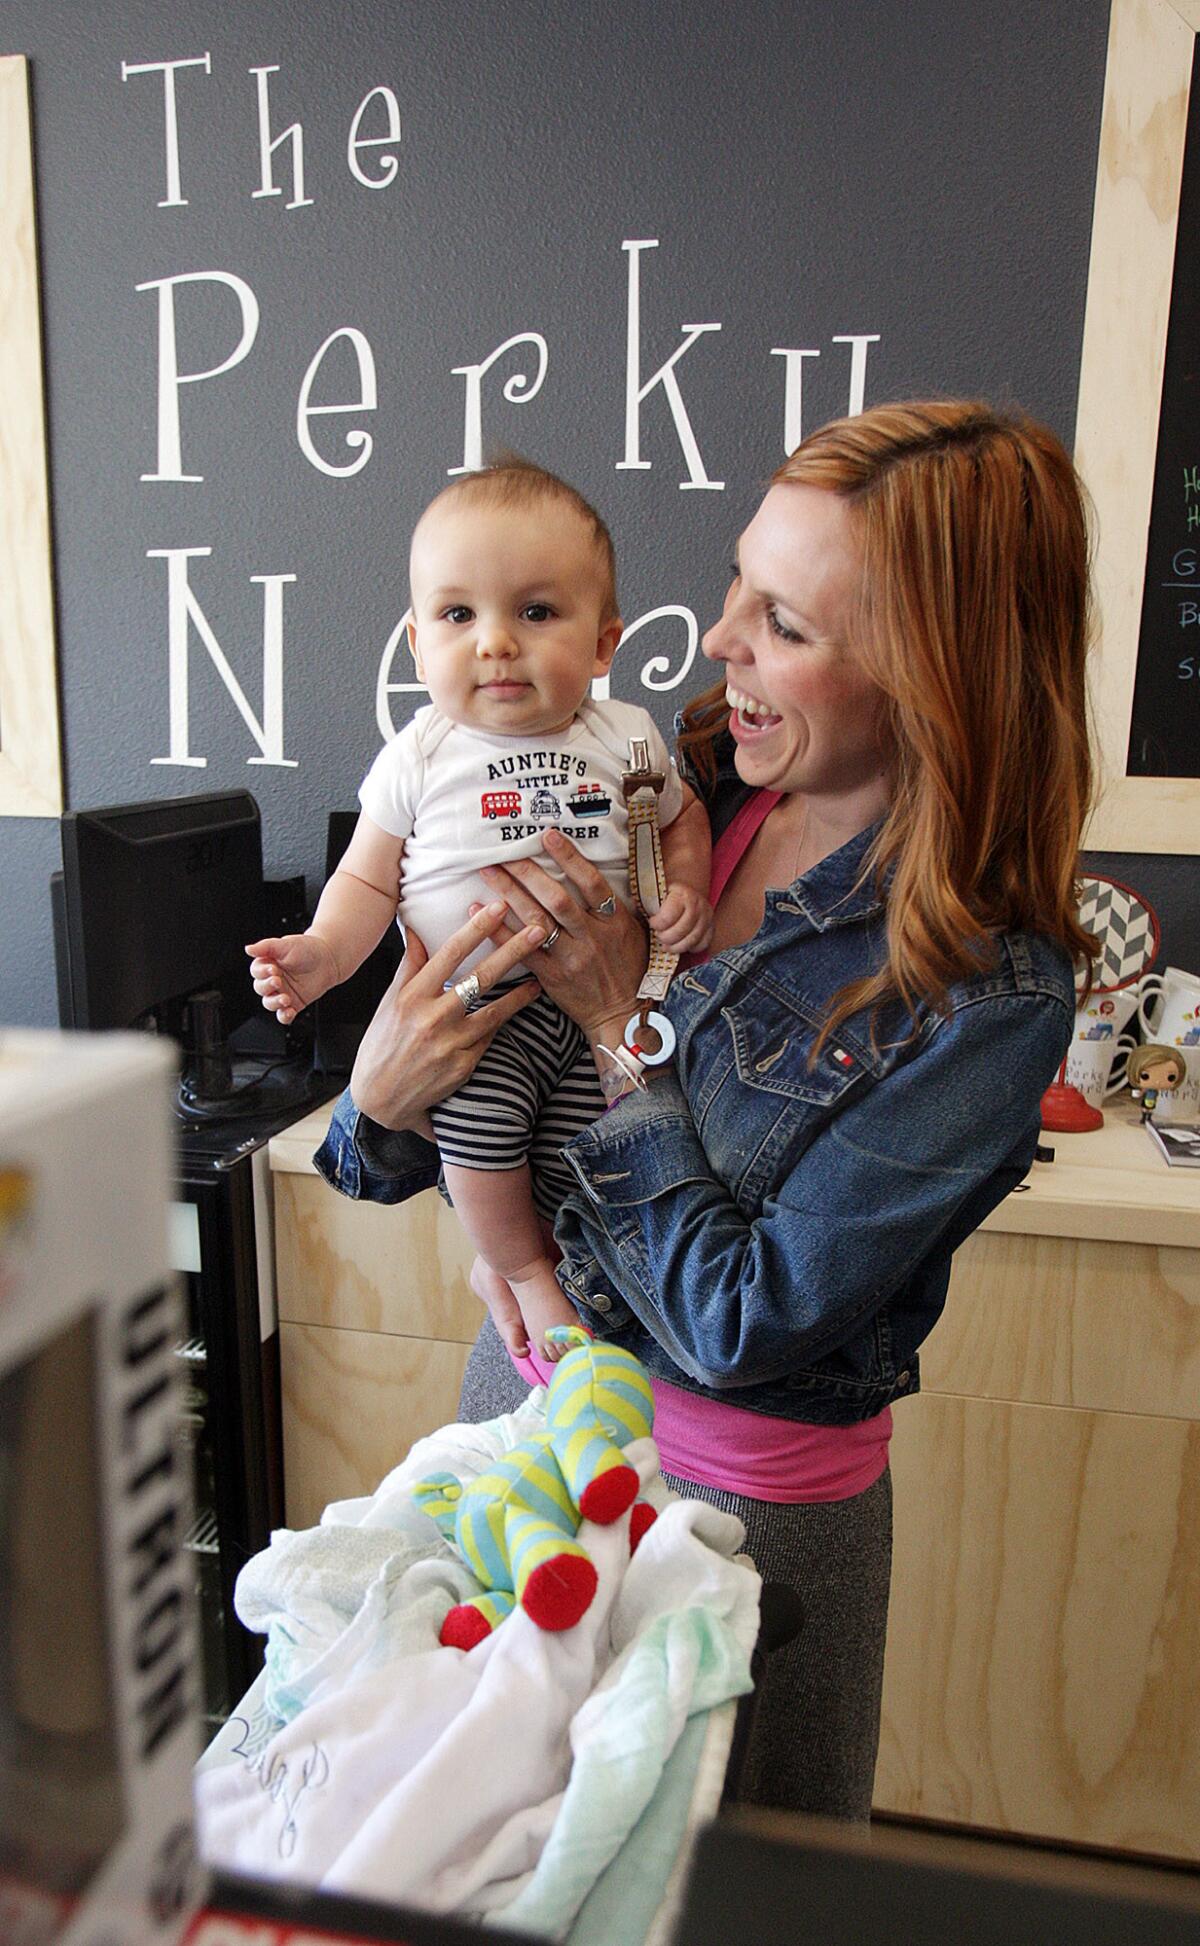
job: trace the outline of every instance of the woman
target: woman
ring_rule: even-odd
[[[744,535],[722,617],[703,642],[725,679],[685,711],[680,755],[708,802],[715,835],[713,957],[676,977],[666,1006],[679,1038],[674,1061],[647,1074],[626,1050],[610,1089],[617,1105],[565,1151],[580,1182],[557,1221],[561,1282],[591,1328],[636,1350],[656,1378],[657,1432],[667,1477],[742,1516],[759,1570],[800,1588],[808,1620],[796,1647],[771,1659],[745,1789],[753,1801],[860,1819],[868,1816],[877,1743],[890,1558],[889,1406],[918,1387],[918,1346],[941,1314],[953,1251],[1025,1174],[1034,1153],[1040,1096],[1067,1049],[1075,1011],[1072,962],[1093,950],[1075,915],[1076,854],[1090,786],[1084,680],[1088,606],[1086,527],[1077,480],[1052,434],[969,403],[938,402],[877,408],[810,436],[780,470]],[[630,914],[600,911],[606,889],[573,846],[549,835],[565,884],[528,861],[490,879],[508,909],[504,937],[490,908],[451,942],[460,957],[483,929],[502,941],[480,978],[486,987],[557,928],[550,954],[534,954],[539,982],[586,1031],[610,1078],[645,960],[644,938]],[[357,1105],[384,1128],[412,1127],[490,1027],[440,989],[455,967],[450,947],[397,983],[365,1038],[352,1085]],[[514,1379],[495,1334],[484,1328],[463,1393],[472,1418],[511,1407]],[[370,1175],[371,1127],[361,1125],[351,1164]]]

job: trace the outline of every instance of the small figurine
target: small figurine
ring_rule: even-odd
[[[1127,1080],[1133,1099],[1141,1104],[1141,1121],[1148,1122],[1160,1096],[1178,1088],[1186,1078],[1187,1068],[1185,1058],[1177,1048],[1159,1044],[1143,1044],[1134,1048],[1128,1057]]]

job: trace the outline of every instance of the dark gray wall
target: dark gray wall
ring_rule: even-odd
[[[527,404],[506,401],[503,384],[534,361],[511,353],[483,380],[484,443],[514,445],[567,474],[611,519],[627,622],[667,603],[714,615],[733,537],[784,446],[784,362],[774,347],[820,350],[804,364],[805,426],[847,409],[851,349],[836,336],[870,333],[865,400],[944,390],[1021,403],[1072,436],[1108,10],[1104,0],[880,0],[852,9],[764,0],[611,0],[585,7],[536,0],[274,5],[258,0],[82,8],[68,0],[8,0],[4,45],[32,57],[65,759],[72,807],[248,786],[262,805],[268,870],[320,878],[326,811],[348,804],[379,741],[374,692],[382,652],[406,605],[406,538],[419,509],[464,457],[464,378],[515,332],[540,332],[550,353],[543,387]],[[152,280],[221,271],[252,288],[261,314],[254,348],[225,375],[179,388],[183,467],[201,483],[141,479],[156,470],[157,302]],[[189,652],[190,769],[153,761],[170,753],[167,566],[151,549],[209,548],[189,565],[193,591],[254,711],[262,715],[262,589],[251,576],[295,576],[283,588],[283,752],[293,767],[249,763],[259,750],[193,628]],[[39,1025],[56,1015],[46,882],[59,857],[55,825],[11,820],[0,826],[0,897],[5,915],[0,1020]],[[327,478],[299,450],[297,393],[319,345],[344,326],[366,335],[378,370],[378,410],[311,422],[320,452],[345,465],[348,428],[370,433],[372,457],[353,478]],[[641,470],[623,470],[629,256],[623,242],[655,238],[641,257],[641,379],[672,355],[688,324],[713,323],[674,368],[711,488],[693,488],[663,386],[641,408]],[[195,373],[229,356],[241,321],[232,290],[212,281],[178,287],[178,368]],[[346,165],[348,127],[363,96],[385,85],[396,93],[403,125],[392,186],[367,190]],[[661,719],[707,678],[698,664],[680,686],[650,694],[643,678],[654,655],[679,671],[685,630],[678,618],[649,625],[618,657],[613,693],[648,700]],[[261,175],[255,68],[270,66],[272,133],[302,123],[306,206],[292,209],[287,145],[273,164],[283,195],[255,198]],[[176,78],[182,207],[158,207],[168,193],[162,77],[121,66],[209,56]],[[315,403],[356,396],[345,340],[318,378]],[[397,726],[421,698],[395,698]],[[371,174],[388,151],[361,152]]]

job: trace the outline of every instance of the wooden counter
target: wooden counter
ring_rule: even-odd
[[[946,1313],[922,1351],[923,1394],[895,1411],[895,1555],[876,1800],[879,1810],[1200,1861],[1200,1172],[1167,1168],[1129,1105],[1117,1106],[1094,1135],[1049,1137],[1056,1151],[957,1254]],[[454,1218],[432,1191],[392,1210],[348,1202],[329,1189],[310,1167],[329,1112],[317,1113],[273,1141],[288,1523],[309,1525],[329,1500],[370,1490],[417,1436],[454,1418],[459,1381],[482,1311],[464,1281],[471,1254]]]

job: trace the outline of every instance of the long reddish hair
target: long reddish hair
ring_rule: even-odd
[[[821,1039],[849,1014],[898,996],[912,1013],[920,1002],[944,1007],[949,985],[989,962],[996,933],[1022,930],[1049,935],[1090,968],[1097,945],[1077,922],[1078,847],[1092,789],[1085,668],[1090,631],[1089,541],[1083,491],[1066,450],[1047,427],[973,402],[931,401],[880,406],[829,424],[806,439],[775,474],[771,485],[801,483],[837,493],[851,508],[862,549],[862,585],[852,642],[862,667],[886,697],[893,755],[891,803],[865,869],[889,880],[886,964],[836,996]],[[713,742],[728,720],[723,681],[686,708],[682,748],[711,776]]]

